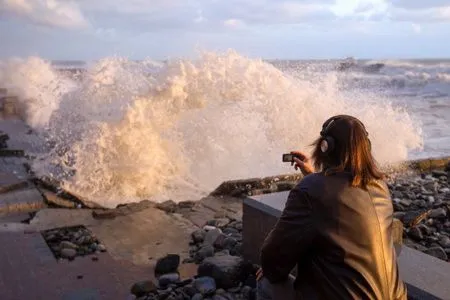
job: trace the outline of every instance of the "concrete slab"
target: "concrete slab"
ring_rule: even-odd
[[[50,191],[41,188],[40,191],[42,194],[47,203],[47,204],[65,208],[76,208],[76,203],[74,202],[60,197],[56,194]]]
[[[243,199],[234,197],[226,196],[213,197],[209,196],[202,199],[199,202],[201,205],[213,211],[217,214],[221,213],[222,215],[233,219],[237,219],[242,220],[242,207]]]
[[[3,193],[28,186],[28,185],[27,181],[23,179],[19,179],[17,176],[12,173],[8,172],[4,172],[0,171],[0,193]]]
[[[150,280],[155,281],[152,268],[146,266],[138,267],[126,262],[113,260],[108,253],[97,254],[98,260],[94,261],[89,256],[77,258],[73,261],[56,261],[40,233],[25,234],[21,233],[0,233],[0,277],[1,299],[44,299],[49,300],[72,299],[100,299],[104,300],[119,299],[128,299],[130,288],[135,281]]]
[[[450,299],[450,287],[449,283],[450,273],[450,264],[431,256],[410,248],[408,247],[401,247],[403,248],[398,260],[399,267],[402,278],[408,285],[409,294],[408,295],[409,299]]]
[[[137,265],[154,265],[157,259],[171,253],[179,253],[182,260],[189,257],[189,249],[190,233],[196,229],[194,225],[183,222],[155,208],[151,208],[129,215],[117,217],[111,220],[97,220],[99,224],[88,227],[105,245],[113,258],[132,262]]]
[[[26,189],[14,191],[8,193],[0,194],[0,214],[5,214],[19,212],[29,212],[38,210],[46,207],[46,206],[42,197],[38,190],[34,188],[30,188]]]
[[[30,134],[30,127],[23,121],[17,118],[11,119],[0,119],[0,130],[8,134],[10,138],[7,143],[9,148],[14,149],[21,149],[28,153],[41,152],[44,147],[44,140],[33,133]]]
[[[54,209],[46,208],[48,209],[43,209],[37,212],[32,220],[30,220],[30,225],[28,229],[31,230],[41,231],[50,229],[54,228],[65,227],[70,227],[79,225],[83,225],[87,227],[97,225],[101,223],[92,217],[92,211],[87,209]]]

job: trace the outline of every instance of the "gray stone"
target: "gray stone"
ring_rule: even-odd
[[[143,281],[135,283],[132,287],[131,289],[131,293],[137,297],[141,297],[146,295],[151,292],[156,291],[157,289],[156,285],[151,281],[147,280],[148,281]]]
[[[238,230],[238,231],[242,231],[243,227],[243,225],[242,221],[237,221],[234,226],[234,228]]]
[[[203,242],[206,234],[207,233],[203,230],[198,230],[192,233],[192,238],[195,243],[199,243]]]
[[[231,227],[228,227],[223,229],[223,233],[227,235],[233,234],[237,234],[240,232],[236,229]]]
[[[226,292],[224,289],[220,288],[216,290],[216,294],[218,295],[223,294],[227,293]]]
[[[202,261],[206,258],[208,257],[212,257],[214,254],[214,247],[211,245],[203,245],[197,252],[194,257],[197,262],[201,262]]]
[[[442,260],[446,260],[448,259],[447,255],[444,250],[440,247],[431,247],[423,252],[429,255],[433,256]]]
[[[74,258],[76,256],[77,252],[75,249],[67,248],[65,248],[61,250],[60,253],[63,258]]]
[[[421,231],[418,227],[413,227],[409,229],[408,236],[417,241],[419,241],[423,240],[423,235]]]
[[[194,286],[201,294],[205,295],[209,295],[213,294],[216,290],[216,284],[215,280],[211,277],[207,276],[203,276],[198,278],[194,280]]]
[[[217,229],[215,226],[207,225],[206,224],[203,228],[204,231],[209,232],[209,231]]]
[[[68,249],[77,249],[78,247],[77,245],[69,241],[62,241],[60,244],[61,249],[67,248]]]
[[[198,293],[198,292],[194,286],[192,282],[191,284],[189,284],[183,287],[182,288],[183,293],[190,297],[192,297],[196,294]]]
[[[245,299],[249,299],[251,291],[252,291],[252,288],[248,286],[244,286],[241,291]]]
[[[438,218],[436,219],[445,218],[447,215],[447,213],[445,209],[443,208],[436,208],[438,209],[433,209],[430,214],[430,217],[433,218]]]
[[[447,176],[447,172],[446,172],[442,170],[433,170],[432,172],[432,176],[438,178],[442,176]]]
[[[106,252],[107,251],[105,246],[102,244],[98,244],[97,246],[97,250],[101,251],[102,252]]]
[[[211,220],[207,222],[207,225],[213,226],[219,228],[221,228],[227,226],[230,222],[231,221],[227,218],[219,218],[217,219]]]
[[[177,204],[173,201],[171,200],[170,200],[160,203],[157,204],[156,207],[157,208],[166,212],[167,213],[172,213],[176,212],[177,208]]]
[[[420,224],[418,227],[424,236],[425,235],[431,235],[433,232],[433,230],[429,227],[423,224]]]
[[[450,238],[447,236],[442,236],[439,240],[439,244],[444,248],[450,248]]]
[[[450,188],[443,188],[438,191],[441,193],[449,193],[450,192]]]
[[[180,275],[177,273],[168,273],[170,274],[165,274],[161,276],[158,278],[159,286],[161,287],[165,287],[169,285],[180,281]]]
[[[192,300],[203,300],[204,298],[202,294],[198,293],[194,295],[191,299]]]
[[[175,273],[177,270],[180,263],[180,256],[176,254],[169,254],[164,257],[158,260],[155,267],[155,274],[158,275],[171,273]]]
[[[234,287],[238,285],[241,274],[241,269],[243,261],[240,257],[228,255],[222,255],[216,254],[216,256],[207,258],[205,259],[198,269],[198,276],[209,276],[215,279],[217,286],[226,289]]]
[[[405,207],[409,207],[412,203],[412,200],[405,199],[401,199],[399,203],[403,206]]]
[[[211,230],[206,233],[204,241],[205,244],[213,245],[217,238],[222,234],[221,230],[216,228],[216,229]]]

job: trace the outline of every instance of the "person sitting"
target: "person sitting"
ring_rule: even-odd
[[[384,180],[384,174],[379,170],[371,152],[371,144],[365,126],[357,118],[346,115],[337,115],[324,122],[319,138],[313,144],[314,148],[311,159],[301,151],[295,152],[295,169],[300,169],[305,176],[301,181],[289,194],[285,207],[279,220],[264,241],[260,254],[261,268],[257,273],[257,299],[263,300],[274,299],[365,299],[394,300],[407,299],[406,286],[400,278],[392,236],[393,218],[393,207],[388,188]],[[290,273],[297,266],[295,279]]]

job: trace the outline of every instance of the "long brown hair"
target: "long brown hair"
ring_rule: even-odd
[[[371,144],[365,127],[361,121],[354,117],[346,115],[339,115],[331,118],[325,122],[322,134],[312,145],[314,148],[312,158],[314,161],[314,165],[317,170],[323,170],[327,176],[333,173],[347,171],[352,174],[351,186],[356,187],[366,188],[370,181],[384,178],[384,174],[380,171],[374,158],[371,152]],[[332,150],[324,153],[321,148],[321,145],[326,136],[331,137],[334,142],[334,146]]]

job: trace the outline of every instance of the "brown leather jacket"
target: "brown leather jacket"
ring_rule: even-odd
[[[350,176],[347,172],[326,176],[322,173],[315,173],[305,177],[290,193],[284,210],[279,220],[264,242],[261,253],[261,262],[264,275],[271,283],[281,282],[287,279],[289,273],[297,264],[297,276],[294,284],[298,299],[363,299],[392,300],[407,299],[406,288],[399,275],[392,235],[393,209],[388,188],[384,182],[378,181],[371,183],[366,190],[350,186]]]

